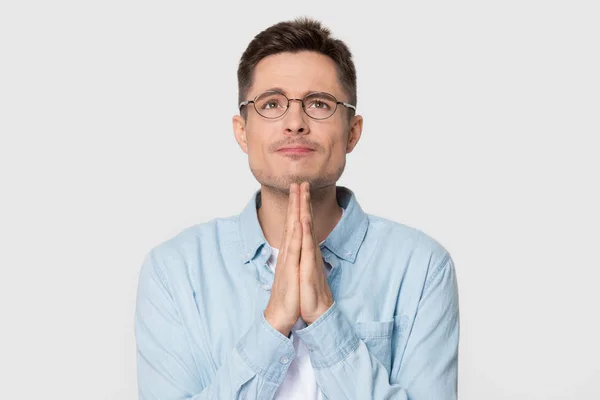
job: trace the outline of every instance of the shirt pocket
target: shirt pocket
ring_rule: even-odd
[[[359,321],[355,323],[355,332],[365,344],[370,353],[383,364],[388,372],[391,370],[392,350],[392,340],[394,325],[394,320],[388,321]]]

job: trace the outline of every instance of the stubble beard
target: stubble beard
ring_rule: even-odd
[[[251,172],[262,186],[271,190],[283,193],[289,195],[290,184],[295,183],[299,184],[306,181],[310,183],[311,192],[330,186],[335,185],[341,176],[345,168],[345,162],[337,168],[337,170],[320,175],[306,175],[302,174],[276,175],[264,170],[256,169],[251,168]]]

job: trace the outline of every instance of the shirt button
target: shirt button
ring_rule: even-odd
[[[290,360],[286,357],[282,357],[280,360],[281,363],[283,364],[287,364],[289,361]]]
[[[264,290],[269,291],[270,289],[270,288],[268,284],[265,284],[262,286]]]

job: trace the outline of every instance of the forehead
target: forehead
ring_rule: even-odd
[[[286,52],[265,57],[256,65],[253,78],[253,84],[249,94],[253,97],[265,91],[275,87],[283,89],[285,94],[291,97],[301,97],[309,92],[318,91],[328,92],[339,98],[343,96],[338,80],[335,62],[328,57],[319,53],[306,51],[295,53]]]

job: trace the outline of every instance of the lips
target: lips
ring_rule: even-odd
[[[303,153],[310,152],[315,150],[315,148],[305,144],[288,144],[290,145],[285,145],[281,147],[277,150],[278,152],[295,153]]]
[[[308,153],[314,151],[313,149],[306,147],[286,147],[279,149],[278,152],[287,153],[297,154],[301,154]]]

